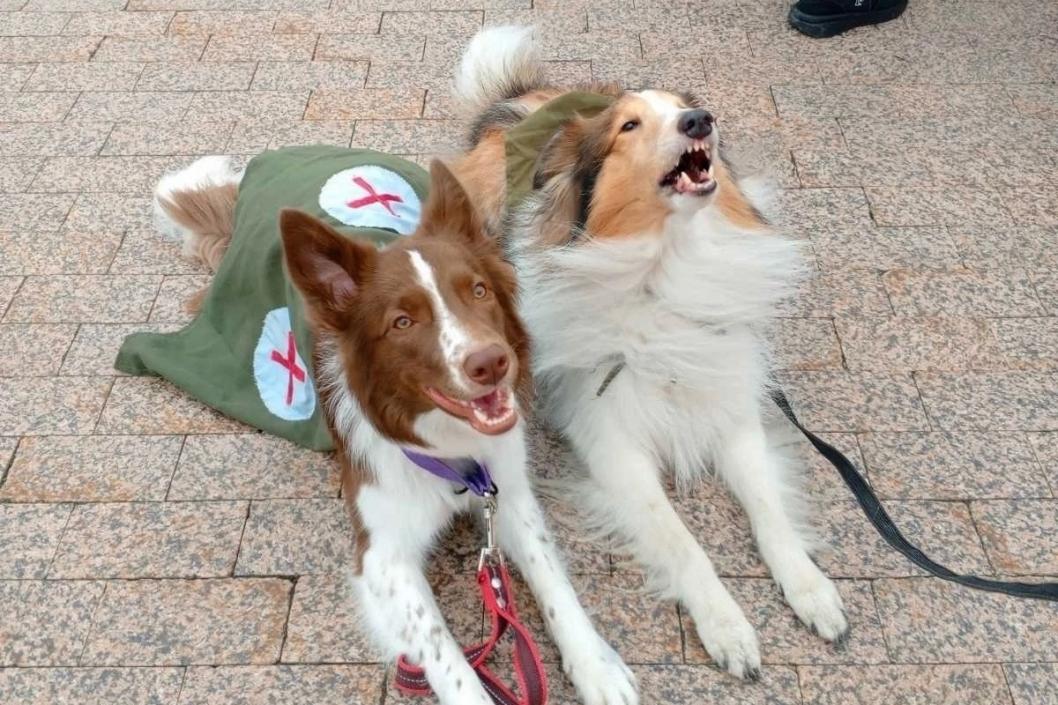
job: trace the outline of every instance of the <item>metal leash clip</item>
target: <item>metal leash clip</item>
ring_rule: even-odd
[[[483,496],[483,513],[486,535],[485,545],[481,551],[478,566],[478,572],[482,569],[486,563],[503,565],[504,561],[502,554],[495,542],[494,519],[497,508],[497,503],[494,493],[486,492]]]

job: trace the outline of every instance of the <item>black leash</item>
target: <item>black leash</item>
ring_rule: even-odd
[[[836,468],[869,520],[887,543],[913,563],[934,576],[971,588],[1021,597],[1054,601],[1058,601],[1058,583],[1033,583],[998,581],[971,575],[958,574],[928,557],[923,551],[909,541],[899,530],[864,477],[847,457],[804,427],[797,418],[785,394],[777,388],[771,395],[773,400],[793,425],[797,427],[818,451]]]

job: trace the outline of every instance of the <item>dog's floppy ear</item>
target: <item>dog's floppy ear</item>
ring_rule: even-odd
[[[575,227],[585,226],[593,195],[594,182],[605,156],[602,143],[596,136],[608,120],[609,111],[590,119],[575,118],[567,123],[551,137],[538,156],[534,173],[533,186],[548,202],[540,212],[541,222],[537,224],[542,242],[549,244],[562,244],[569,241]]]
[[[282,209],[279,218],[286,266],[292,281],[305,298],[311,318],[318,324],[334,330],[343,329],[348,321],[347,312],[374,266],[377,253],[373,246],[347,238],[319,219],[296,209]]]
[[[421,225],[424,231],[438,236],[455,238],[467,244],[476,244],[487,238],[482,220],[465,189],[449,168],[441,160],[434,159],[430,165],[430,192],[423,209]]]

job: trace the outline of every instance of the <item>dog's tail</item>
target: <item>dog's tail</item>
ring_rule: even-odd
[[[199,159],[184,169],[164,175],[156,187],[154,197],[155,223],[166,237],[181,241],[183,254],[190,259],[201,263],[215,273],[231,240],[234,229],[234,212],[242,173],[232,168],[229,157],[212,156]],[[196,313],[207,290],[203,290],[194,295],[185,305],[190,310]]]
[[[472,40],[464,53],[455,77],[454,94],[458,107],[468,115],[476,114],[497,102],[516,98],[544,85],[543,66],[534,27],[513,25],[487,28],[479,32]]]

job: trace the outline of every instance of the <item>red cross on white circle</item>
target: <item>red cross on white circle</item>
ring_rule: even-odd
[[[282,419],[290,421],[298,421],[310,418],[315,411],[316,399],[315,389],[304,360],[299,354],[296,336],[293,332],[289,311],[285,306],[268,311],[262,322],[261,332],[254,351],[253,366],[254,381],[261,400],[270,413]]]
[[[293,403],[295,378],[298,382],[304,382],[306,378],[305,372],[297,363],[297,358],[295,338],[292,331],[288,331],[287,336],[288,343],[286,357],[278,349],[273,349],[270,356],[272,360],[288,370],[288,381],[286,397],[286,403],[288,407]]]
[[[353,182],[369,194],[365,197],[348,202],[347,205],[353,208],[361,208],[376,203],[380,203],[391,215],[397,216],[393,209],[389,204],[390,201],[402,204],[403,200],[399,195],[387,193],[379,194],[369,182],[360,176],[353,177]]]
[[[422,205],[418,194],[403,172],[373,164],[361,164],[337,172],[331,175],[322,186],[318,198],[320,208],[328,215],[340,223],[351,227],[383,229],[405,235],[414,232],[420,220]],[[415,165],[409,165],[410,174]]]

